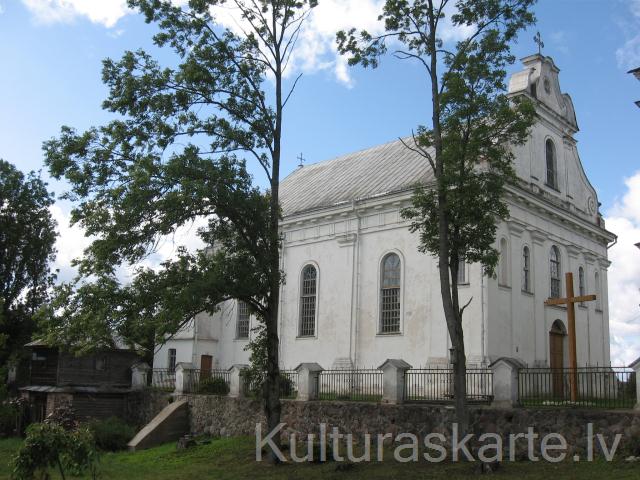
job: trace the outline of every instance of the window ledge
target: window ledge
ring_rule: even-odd
[[[251,339],[248,337],[236,337],[235,339],[234,337],[234,342],[247,342]]]
[[[531,291],[525,290],[521,290],[521,292],[522,294],[528,296],[533,297],[536,295]]]
[[[460,287],[468,287],[470,286],[470,282],[465,282],[463,283],[458,283],[457,286]]]
[[[566,310],[566,305],[544,305],[547,307],[562,310]]]
[[[511,286],[503,284],[498,284],[498,287],[501,289],[507,290],[511,290]]]
[[[595,311],[597,313],[601,313],[601,314],[603,313],[603,309],[601,308],[597,308],[596,306]]]
[[[561,193],[560,191],[557,187],[546,182],[545,181],[545,186],[550,189],[557,193]]]
[[[318,339],[318,336],[316,335],[303,335],[305,336],[298,335],[297,337],[296,335],[296,340],[314,340]]]
[[[402,336],[404,334],[401,332],[378,332],[376,335],[376,336],[381,337],[398,336]]]

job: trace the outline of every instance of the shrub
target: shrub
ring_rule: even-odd
[[[280,375],[280,392],[281,396],[286,398],[294,396],[296,391],[294,383],[290,377],[285,375]]]
[[[116,416],[105,420],[95,420],[89,423],[89,428],[93,435],[97,447],[102,450],[107,451],[116,451],[126,449],[128,443],[135,435],[135,429]]]
[[[205,379],[201,380],[198,388],[198,393],[204,394],[221,395],[227,395],[229,392],[229,386],[223,378],[219,377],[210,377]]]
[[[61,477],[65,479],[65,471],[78,476],[89,470],[92,477],[96,478],[97,455],[93,438],[88,429],[84,428],[79,428],[75,430],[67,430],[62,426],[53,422],[30,425],[27,429],[25,441],[16,456],[12,459],[13,477],[17,480],[32,480],[37,473],[39,478],[50,478],[50,471],[57,468]]]

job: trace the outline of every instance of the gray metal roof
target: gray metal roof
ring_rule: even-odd
[[[339,157],[332,160],[316,163],[299,168],[284,179],[281,184],[280,197],[284,216],[326,207],[329,207],[410,189],[416,184],[430,181],[434,177],[430,165],[424,157],[407,148],[399,139],[389,143]],[[403,139],[407,144],[412,145],[413,139]]]

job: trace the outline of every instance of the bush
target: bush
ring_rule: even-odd
[[[65,479],[65,471],[77,476],[89,471],[94,480],[97,476],[97,455],[92,435],[87,428],[79,428],[75,430],[67,430],[62,426],[53,422],[34,424],[27,428],[27,433],[24,443],[12,461],[13,477],[17,480],[32,480],[38,473],[38,478],[50,478],[51,470],[58,469],[61,477]]]
[[[129,441],[134,437],[136,432],[134,428],[129,425],[119,418],[113,417],[106,420],[95,420],[89,423],[89,428],[93,435],[96,445],[100,450],[109,451],[125,450]]]
[[[280,375],[280,396],[286,398],[294,396],[296,392],[296,389],[294,383],[290,377],[285,375]]]
[[[205,379],[201,380],[198,388],[198,393],[204,394],[221,395],[227,395],[229,392],[229,386],[223,378],[219,377],[210,377]]]

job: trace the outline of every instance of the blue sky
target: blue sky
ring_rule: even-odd
[[[610,289],[613,302],[616,289],[632,284],[634,293],[612,321],[612,331],[621,338],[620,350],[628,347],[626,338],[640,334],[639,320],[626,310],[637,309],[640,268],[616,270],[616,256],[622,264],[633,253],[631,240],[640,241],[640,192],[640,175],[638,148],[640,110],[632,103],[640,98],[640,83],[625,71],[640,64],[640,0],[540,0],[535,9],[539,24],[522,34],[513,51],[519,59],[538,50],[531,37],[539,30],[545,43],[544,53],[553,57],[560,70],[561,88],[572,96],[581,130],[577,136],[583,166],[599,195],[603,211],[617,227],[625,248],[611,253]],[[146,25],[139,16],[126,11],[123,0],[0,0],[0,156],[25,171],[42,169],[41,144],[66,124],[82,130],[110,119],[99,107],[107,92],[101,81],[101,60],[106,57],[119,58],[125,49],[147,48],[165,62],[172,62],[172,55],[157,51],[149,41],[155,27]],[[324,0],[304,44],[304,55],[295,64],[305,74],[286,115],[283,173],[293,171],[301,151],[310,163],[402,137],[430,117],[428,87],[421,71],[412,63],[386,58],[379,70],[346,69],[333,50],[333,31],[353,25],[375,28],[375,17],[380,0]],[[81,232],[64,227],[59,264],[65,269],[81,242],[69,249],[68,241]],[[61,222],[69,207],[62,203],[58,214]],[[65,186],[52,181],[51,188],[60,194]],[[640,343],[634,340],[633,347],[640,355]],[[627,325],[615,331],[615,321]],[[520,70],[519,62],[511,70]]]

